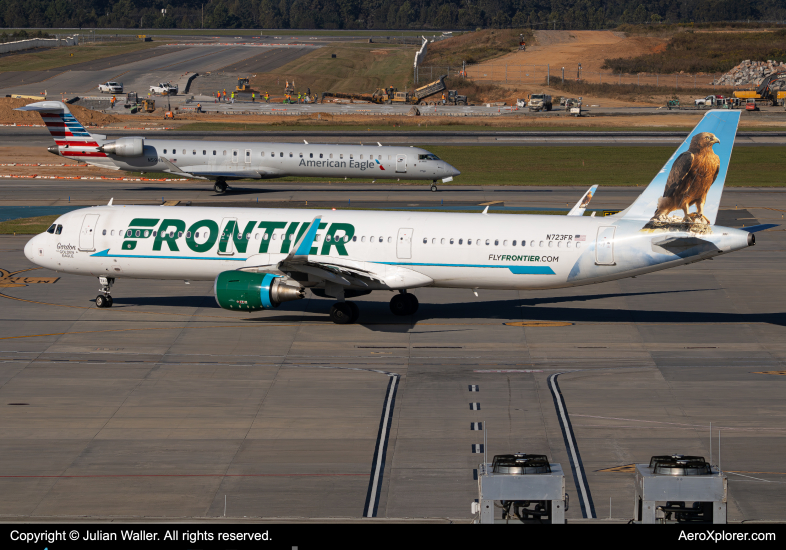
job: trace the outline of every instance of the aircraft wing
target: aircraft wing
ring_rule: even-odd
[[[594,195],[597,189],[598,185],[594,185],[588,190],[570,211],[567,215],[570,216],[583,216],[586,208]]]
[[[247,266],[241,269],[280,275],[295,272],[308,274],[312,280],[316,278],[342,286],[358,289],[383,290],[404,289],[427,286],[434,282],[431,278],[405,266],[381,263],[358,261],[340,257],[319,257],[313,247],[321,222],[321,216],[317,216],[285,257],[277,261],[270,254],[260,259],[260,264]]]

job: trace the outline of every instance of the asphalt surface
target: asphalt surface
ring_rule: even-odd
[[[518,292],[417,289],[421,309],[413,317],[395,317],[388,311],[389,292],[356,299],[362,313],[360,325],[336,326],[326,318],[331,301],[312,296],[265,313],[237,314],[216,308],[209,283],[122,280],[113,287],[114,308],[102,311],[92,306],[97,284],[93,279],[38,270],[13,275],[56,279],[0,280],[0,389],[1,518],[28,519],[167,517],[223,517],[225,495],[229,518],[358,518],[365,515],[381,418],[392,378],[397,384],[375,517],[471,521],[470,504],[478,495],[473,473],[481,459],[471,446],[483,442],[484,432],[470,430],[472,422],[483,422],[489,455],[518,451],[543,453],[563,465],[570,501],[569,522],[583,519],[566,447],[547,379],[557,372],[594,505],[587,515],[623,522],[631,517],[634,475],[613,469],[669,452],[710,456],[709,423],[722,430],[722,466],[729,478],[729,521],[786,520],[782,458],[786,445],[783,392],[785,347],[784,232],[780,229],[757,234],[757,246],[718,259],[632,279],[556,291]],[[339,202],[348,197],[381,205],[422,204],[435,200],[430,192],[413,188],[349,186],[330,190],[291,186],[272,192],[267,199]],[[726,190],[719,222],[734,225],[776,222],[786,207],[786,191]],[[567,188],[466,189],[439,193],[457,203],[499,201],[556,208],[575,201],[583,190]],[[154,198],[159,188],[81,183],[60,189],[86,200],[111,195],[136,202]],[[12,272],[32,267],[21,254],[27,237],[2,236],[2,269]],[[601,189],[592,206],[614,208],[629,204],[641,189]],[[238,203],[237,197],[216,197],[201,189],[185,187],[170,196],[212,205]],[[57,190],[38,180],[15,188],[15,198],[31,203]]]
[[[201,73],[225,70],[236,66],[249,58],[257,58],[256,65],[261,63],[259,56],[267,52],[266,67],[275,68],[311,50],[317,46],[302,46],[292,47],[283,45],[275,46],[220,44],[211,44],[188,47],[182,45],[162,46],[144,52],[155,52],[150,55],[130,54],[126,60],[97,61],[92,65],[83,63],[78,67],[65,67],[58,71],[45,71],[45,78],[41,78],[40,70],[30,77],[34,83],[20,82],[24,76],[17,72],[10,78],[0,79],[0,94],[39,94],[45,91],[50,98],[63,94],[68,97],[90,95],[98,95],[98,84],[112,80],[123,83],[125,92],[135,91],[141,95],[146,94],[150,86],[162,82],[177,81],[181,75],[191,72]]]

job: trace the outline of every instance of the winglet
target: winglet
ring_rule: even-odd
[[[488,212],[489,208],[488,204],[483,211],[482,214],[486,215]]]
[[[313,220],[308,228],[297,242],[285,260],[291,260],[297,257],[301,258],[305,258],[309,255],[321,222],[321,217],[318,216]]]
[[[583,216],[587,206],[593,197],[597,189],[598,185],[593,185],[582,197],[569,212],[567,216]]]

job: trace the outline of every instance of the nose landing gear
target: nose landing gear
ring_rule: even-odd
[[[101,294],[98,295],[95,300],[96,307],[101,308],[108,308],[113,306],[113,300],[110,294],[111,288],[116,280],[111,277],[98,277],[101,286],[100,289]]]
[[[431,187],[431,192],[435,192],[438,190],[437,187],[437,180],[433,180]]]

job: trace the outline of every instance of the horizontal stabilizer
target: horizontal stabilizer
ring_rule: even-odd
[[[750,233],[754,233],[780,226],[777,224],[760,224],[752,226],[739,228],[743,231],[749,232]]]

